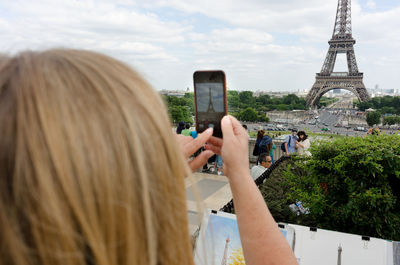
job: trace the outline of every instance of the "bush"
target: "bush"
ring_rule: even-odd
[[[268,207],[276,222],[280,222],[291,223],[311,226],[315,226],[315,222],[310,218],[306,215],[302,215],[298,216],[291,211],[288,206],[289,204],[293,203],[291,200],[289,195],[290,191],[290,187],[287,180],[283,177],[285,170],[289,167],[293,169],[294,160],[286,160],[281,163],[271,174],[269,178],[259,187],[261,192]]]
[[[352,138],[340,138],[330,142],[325,142],[312,148],[313,156],[305,160],[301,158],[294,158],[293,164],[288,166],[283,174],[285,178],[284,185],[288,185],[289,189],[287,196],[288,203],[298,200],[302,201],[304,206],[309,208],[310,212],[307,217],[307,221],[321,228],[394,240],[400,240],[400,156],[400,138],[396,136],[380,135],[376,136],[372,135],[365,138],[356,137]]]
[[[373,126],[379,124],[380,122],[381,117],[381,113],[378,111],[372,111],[374,112],[370,112],[367,114],[366,121],[369,126]]]

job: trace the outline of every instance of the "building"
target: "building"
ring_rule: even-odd
[[[187,93],[186,91],[182,90],[161,90],[158,92],[162,95],[171,96],[180,97],[184,97],[185,93]]]

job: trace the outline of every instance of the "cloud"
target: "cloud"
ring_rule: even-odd
[[[56,46],[61,46],[92,49],[102,51],[117,51],[117,53],[128,53],[139,55],[139,59],[155,59],[166,60],[175,59],[163,47],[163,45],[180,43],[184,42],[183,33],[189,29],[175,22],[161,21],[153,13],[141,13],[134,10],[125,9],[105,2],[93,1],[41,1],[40,5],[33,1],[26,2],[14,1],[1,5],[12,15],[9,21],[0,21],[1,43],[1,49],[14,51],[29,48],[46,48]]]
[[[15,0],[0,2],[0,51],[16,52],[25,49],[45,49],[51,47],[68,47],[89,49],[103,52],[122,60],[138,68],[157,89],[184,89],[192,86],[192,72],[199,69],[222,69],[226,71],[230,87],[240,89],[293,90],[309,88],[314,81],[315,73],[320,70],[329,46],[327,42],[332,34],[336,12],[337,0],[310,0],[306,1],[290,0],[253,0],[243,1],[221,0],[217,1],[211,0],[198,1],[192,0],[150,0],[146,1],[130,0],[84,0],[80,1],[38,0],[26,1]],[[393,87],[400,83],[396,70],[400,65],[399,45],[400,41],[400,6],[395,4],[391,7],[383,8],[381,3],[370,0],[352,0],[353,35],[357,42],[355,49],[359,67],[364,73],[366,85],[370,87],[379,82],[381,87]]]
[[[370,9],[375,9],[376,7],[376,3],[372,0],[368,0],[367,4],[365,5]]]

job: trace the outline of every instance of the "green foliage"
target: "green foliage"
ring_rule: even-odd
[[[268,122],[270,118],[266,117],[266,112],[272,110],[290,110],[297,109],[302,110],[306,109],[306,103],[304,98],[300,98],[293,94],[288,95],[281,98],[272,98],[268,95],[262,95],[258,97],[253,97],[253,92],[249,91],[237,92],[239,91],[227,91],[228,111],[234,116],[240,120],[249,121]],[[256,114],[250,110],[250,108],[256,112]]]
[[[193,121],[192,117],[194,116],[194,94],[192,93],[185,93],[184,97],[168,96],[163,95],[164,102],[166,103],[171,120],[173,123],[177,123],[181,121],[188,122],[192,123]]]
[[[272,98],[268,95],[262,95],[256,98],[251,91],[243,91],[241,92],[229,90],[227,92],[228,112],[240,120],[247,121],[268,122],[270,118],[266,117],[266,112],[272,110],[306,110],[306,103],[304,98],[300,98],[293,94],[287,95],[281,98]],[[195,115],[194,110],[194,93],[186,93],[184,97],[168,96],[162,96],[167,106],[172,122],[177,123],[180,121],[193,122],[192,117]]]
[[[376,97],[367,102],[360,102],[356,103],[356,104],[360,110],[364,111],[367,109],[372,108],[378,110],[380,110],[381,113],[386,114],[400,114],[400,97],[398,96],[393,97],[391,96],[385,96],[383,97]]]
[[[288,182],[283,176],[285,171],[288,167],[293,168],[294,162],[293,160],[286,160],[279,165],[271,174],[269,178],[260,186],[260,190],[269,209],[274,218],[278,222],[283,222],[295,224],[299,224],[309,226],[316,226],[312,219],[305,215],[297,216],[289,209],[288,205],[293,203],[289,196],[291,189]]]
[[[332,104],[333,103],[339,100],[338,98],[333,98],[321,97],[321,98],[318,104],[320,108],[321,107],[325,107]]]
[[[304,110],[306,109],[306,103],[304,98],[300,98],[293,94],[287,95],[281,98],[272,98],[268,95],[262,95],[258,97],[253,97],[253,92],[247,91],[240,92],[236,91],[228,91],[227,93],[228,109],[231,111],[243,110],[249,107],[256,109],[257,111],[264,110],[262,111],[277,110],[277,105],[285,105],[285,109],[291,110],[295,109]]]
[[[253,105],[255,102],[255,98],[253,96],[253,92],[248,91],[244,91],[239,93],[239,99],[243,107],[245,104],[246,106]]]
[[[387,116],[389,117],[384,117],[384,119],[383,124],[386,125],[391,125],[400,124],[400,116]]]
[[[171,106],[169,109],[169,113],[172,121],[174,122],[172,123],[178,123],[181,121],[192,123],[193,121],[188,109],[184,106]]]
[[[239,113],[239,119],[243,121],[248,121],[252,122],[256,121],[258,117],[257,113],[253,108],[249,107]]]
[[[370,112],[367,114],[366,121],[369,126],[373,126],[379,124],[380,124],[381,117],[381,113],[378,111],[372,111],[374,112]]]
[[[313,147],[311,151],[313,156],[306,160],[297,158],[292,166],[287,167],[284,173],[286,184],[291,188],[287,195],[289,201],[300,200],[311,211],[305,217],[309,223],[313,223],[322,228],[394,240],[400,240],[400,184],[400,138],[395,135],[372,135],[365,138],[355,137],[340,138],[330,142],[325,142]]]
[[[359,102],[357,103],[356,101],[355,105],[356,104],[358,108],[362,111],[364,111],[368,109],[373,107],[373,106],[372,102]]]

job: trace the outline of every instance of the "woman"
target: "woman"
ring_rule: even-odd
[[[257,136],[255,144],[253,151],[253,156],[259,156],[260,152],[259,151],[259,145],[264,135],[265,131],[263,130],[258,130],[257,135]]]
[[[247,153],[247,134],[235,118],[227,116],[222,120],[223,140],[212,138],[212,129],[205,131],[195,139],[180,135],[177,139],[172,131],[167,129],[171,127],[163,102],[157,93],[135,72],[125,65],[109,57],[94,52],[71,50],[51,50],[43,52],[24,52],[13,58],[0,59],[0,264],[29,265],[69,265],[194,264],[189,240],[184,178],[201,166],[215,152],[222,155],[225,165],[224,169],[231,186],[246,260],[251,264],[263,264],[267,260],[281,264],[296,264],[295,259],[269,212],[249,173]],[[207,141],[206,150],[188,163],[188,158]],[[159,132],[157,142],[151,132]],[[253,217],[256,210],[257,218]]]
[[[308,138],[308,137],[304,131],[299,131],[297,134],[298,139],[295,143],[297,149],[297,153],[298,155],[307,156],[311,156],[311,154],[308,150],[310,147],[310,142]]]

